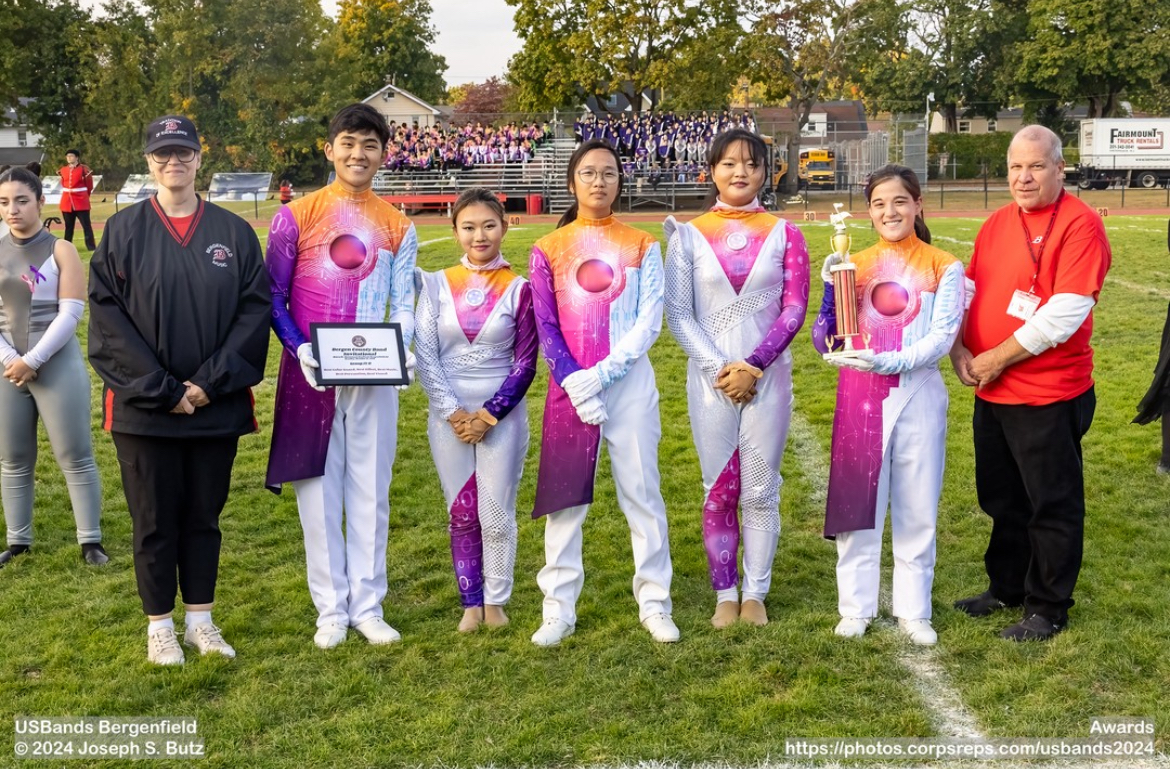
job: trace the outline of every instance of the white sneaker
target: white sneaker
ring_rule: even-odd
[[[331,622],[318,628],[314,636],[314,642],[320,649],[331,649],[339,645],[346,639],[348,630],[347,626],[341,623]]]
[[[680,637],[680,632],[669,614],[659,613],[650,616],[643,620],[642,624],[656,642],[669,643],[677,642]]]
[[[575,627],[558,618],[545,620],[543,625],[532,635],[531,639],[534,644],[541,647],[549,647],[559,645],[561,641],[575,633]]]
[[[849,638],[854,638],[863,636],[871,623],[871,618],[855,618],[847,617],[841,619],[834,631],[837,636]]]
[[[936,644],[938,639],[936,631],[932,627],[930,620],[926,619],[917,619],[911,620],[899,619],[899,626],[901,630],[909,639],[913,643],[919,645],[932,645]]]
[[[375,617],[366,620],[353,627],[373,645],[383,645],[397,642],[401,640],[401,635],[381,618]]]
[[[232,660],[237,656],[235,651],[223,638],[220,629],[212,624],[208,623],[185,628],[184,641],[188,646],[192,646],[198,649],[203,656],[212,653],[219,654]]]
[[[148,660],[157,665],[182,665],[185,661],[185,656],[172,627],[165,627],[148,634]]]

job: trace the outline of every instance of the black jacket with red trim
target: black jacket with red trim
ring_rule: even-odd
[[[153,198],[112,215],[90,263],[89,361],[103,381],[103,426],[108,430],[138,435],[185,437],[239,436],[256,430],[250,387],[263,379],[270,334],[271,302],[267,273],[256,233],[242,218],[202,199],[186,234],[182,238]],[[191,415],[170,413],[186,391],[185,380],[204,389],[211,402]]]

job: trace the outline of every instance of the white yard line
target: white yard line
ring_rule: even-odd
[[[986,742],[990,739],[980,730],[976,718],[965,706],[959,693],[939,659],[937,648],[913,646],[907,643],[896,659],[910,673],[910,680],[930,718],[936,733],[934,739]],[[824,506],[827,490],[829,469],[826,455],[811,425],[802,414],[794,411],[789,432],[791,443],[786,452],[788,457],[794,457],[811,488],[811,505]],[[868,769],[916,769],[941,765],[937,761],[877,763],[861,760],[852,763],[818,760],[786,760],[779,756],[742,769],[854,769],[860,765]],[[1108,769],[1168,769],[1170,762],[1164,754],[1154,758],[1059,760],[1027,764],[1037,769],[1076,769],[1104,767]],[[962,766],[972,769],[1004,769],[1018,764],[1010,759],[992,760],[963,760]],[[634,764],[621,765],[621,769],[682,769],[677,763],[648,761]],[[693,764],[686,769],[738,769],[734,765],[725,763]],[[882,588],[882,604],[889,608],[888,588]],[[1148,291],[1148,287],[1126,284],[1136,290]],[[1156,293],[1170,297],[1170,292]],[[778,752],[784,749],[782,745],[777,745]]]
[[[1135,292],[1170,300],[1170,291],[1157,288],[1152,286],[1135,283],[1119,278],[1112,276],[1106,276],[1105,281],[1107,283],[1114,284]]]
[[[969,246],[973,247],[974,245],[973,241],[962,240],[946,236],[936,235],[932,234],[932,241],[944,241]]]
[[[911,675],[911,680],[932,722],[939,737],[975,740],[985,740],[986,736],[979,730],[975,717],[965,707],[957,690],[939,661],[935,650],[924,648],[907,648],[897,659]],[[827,492],[829,469],[825,454],[808,420],[799,413],[794,413],[790,427],[791,446],[787,455],[796,457],[802,473],[808,480],[811,490],[811,505],[823,508]]]

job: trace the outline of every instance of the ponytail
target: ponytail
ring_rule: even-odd
[[[575,200],[562,215],[558,221],[556,227],[558,229],[567,225],[575,221],[578,215],[578,204]]]
[[[920,212],[916,217],[914,221],[914,231],[918,239],[927,244],[931,244],[931,234],[929,229],[925,222],[924,215]]]

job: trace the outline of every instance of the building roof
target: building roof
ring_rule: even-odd
[[[869,131],[864,105],[860,100],[815,102],[809,115],[824,114],[826,123],[835,140],[845,140],[865,138]],[[754,110],[757,122],[761,127],[770,126],[777,133],[795,133],[798,116],[793,108],[785,106],[758,108]]]
[[[390,101],[399,98],[404,98],[415,103],[424,109],[432,113],[433,116],[438,117],[442,114],[440,110],[411,93],[392,84],[387,84],[363,100],[363,102],[368,104],[376,102],[377,100]]]
[[[31,162],[42,162],[44,154],[42,149],[38,147],[5,147],[0,149],[0,165],[9,165],[14,166],[25,165]]]

